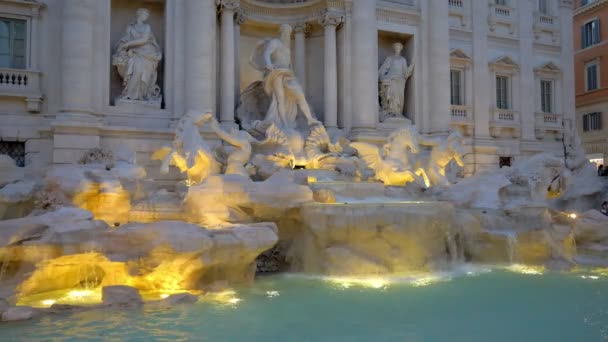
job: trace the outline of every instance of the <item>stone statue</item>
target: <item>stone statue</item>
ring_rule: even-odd
[[[136,11],[136,21],[128,25],[124,34],[116,46],[116,50],[112,58],[112,65],[116,66],[117,70],[123,81],[124,88],[118,100],[129,100],[144,101],[156,105],[160,108],[161,97],[160,88],[157,84],[157,67],[162,58],[162,51],[153,34],[150,26],[144,22],[149,18],[149,10],[141,8]]]
[[[209,146],[200,135],[199,127],[213,119],[213,113],[201,113],[189,111],[182,117],[178,123],[174,139],[171,147],[165,147],[155,152],[152,157],[153,160],[162,160],[161,169],[162,174],[168,173],[170,165],[176,166],[182,172],[186,172],[188,177],[188,185],[193,185],[201,182],[211,175],[220,173],[221,169],[221,164],[216,160],[215,155]]]
[[[395,117],[402,117],[405,103],[405,89],[406,83],[413,71],[413,64],[408,67],[407,61],[401,54],[404,46],[400,43],[394,43],[392,46],[394,51],[394,55],[387,57],[379,70],[379,91],[381,102],[381,119],[383,122],[386,118]]]
[[[359,157],[363,159],[367,166],[375,172],[375,178],[381,181],[386,185],[404,185],[416,181],[422,181],[424,186],[429,186],[429,181],[423,168],[419,167],[414,171],[408,159],[408,149],[413,153],[418,153],[419,149],[418,140],[418,134],[413,126],[408,126],[392,133],[381,151],[377,146],[367,143],[357,142],[351,143],[352,147],[357,150]]]
[[[263,87],[267,95],[272,98],[263,123],[256,123],[254,127],[261,131],[265,131],[265,127],[258,127],[259,125],[266,126],[274,124],[281,129],[295,129],[298,109],[302,112],[309,126],[319,122],[313,115],[307,102],[302,88],[291,69],[291,59],[290,44],[292,28],[285,24],[280,26],[280,38],[271,38],[260,41],[254,49],[250,58],[250,63],[255,69],[264,73]]]
[[[420,140],[421,145],[432,147],[429,157],[424,160],[420,160],[416,163],[416,167],[422,167],[426,172],[432,185],[437,186],[449,186],[450,183],[446,175],[446,168],[453,159],[460,167],[464,167],[464,163],[461,156],[464,154],[462,145],[463,139],[459,132],[454,132],[444,139],[435,139],[429,138]]]
[[[250,159],[252,151],[252,144],[257,142],[250,134],[242,130],[233,129],[229,132],[224,131],[219,125],[219,124],[215,118],[211,118],[209,123],[211,128],[218,136],[222,140],[233,147],[229,153],[226,162],[225,174],[237,174],[245,177],[249,177],[249,173],[245,167]]]

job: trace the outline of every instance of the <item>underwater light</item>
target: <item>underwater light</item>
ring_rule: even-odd
[[[228,299],[228,303],[232,304],[236,304],[240,302],[241,300],[242,299],[235,297],[231,297],[233,298]]]
[[[356,286],[370,288],[379,289],[387,287],[391,283],[387,280],[382,278],[366,278],[344,277],[339,277],[337,278],[329,278],[328,280],[333,283],[337,283],[341,288],[347,289],[353,286]]]
[[[540,266],[534,267],[535,266],[530,266],[518,264],[514,264],[506,268],[510,271],[522,274],[531,275],[542,275],[544,272],[544,268]]]
[[[49,307],[56,303],[56,300],[50,299],[45,299],[47,300],[42,300],[41,302],[43,306],[48,307]]]

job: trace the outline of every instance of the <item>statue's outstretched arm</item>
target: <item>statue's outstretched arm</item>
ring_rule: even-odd
[[[243,146],[243,142],[224,131],[223,129],[219,127],[219,124],[215,118],[212,118],[210,122],[210,126],[213,131],[224,141],[236,147],[240,148]]]

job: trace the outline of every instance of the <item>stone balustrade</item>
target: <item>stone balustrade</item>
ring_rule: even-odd
[[[464,6],[464,1],[462,0],[448,0],[449,5],[450,7],[463,8]]]
[[[548,137],[552,137],[558,140],[560,139],[563,131],[563,114],[550,113],[538,112],[535,115],[535,131],[537,139],[542,139]]]
[[[472,108],[468,106],[456,105],[452,105],[450,110],[451,112],[451,124],[452,128],[458,130],[465,136],[471,136],[473,132],[474,125],[474,121],[472,115]]]
[[[494,108],[492,118],[490,124],[490,132],[491,136],[495,137],[508,138],[519,138],[521,129],[519,114],[518,112],[508,109]]]
[[[0,68],[0,93],[2,96],[15,97],[21,97],[25,99],[28,111],[35,112],[40,111],[40,104],[42,100],[40,81],[41,73],[37,71],[6,68]]]

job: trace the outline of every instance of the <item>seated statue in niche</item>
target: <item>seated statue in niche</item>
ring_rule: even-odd
[[[401,54],[403,48],[403,44],[397,42],[392,45],[394,51],[394,55],[387,57],[383,63],[379,70],[379,90],[381,110],[381,121],[394,117],[403,117],[403,112],[405,104],[405,90],[406,82],[412,74],[414,65],[413,64],[408,67],[408,62]]]
[[[292,31],[291,26],[285,24],[280,26],[280,38],[270,38],[260,41],[254,49],[250,58],[250,63],[255,69],[264,73],[263,86],[266,94],[272,98],[264,120],[253,125],[257,129],[263,132],[269,125],[273,124],[282,129],[295,129],[297,125],[298,108],[304,116],[309,126],[319,123],[312,113],[304,94],[303,90],[290,66],[291,59],[290,44]]]
[[[117,44],[115,52],[112,58],[112,65],[116,66],[117,70],[123,81],[123,89],[121,94],[117,101],[140,101],[149,103],[160,108],[161,99],[160,88],[157,84],[157,67],[162,58],[162,51],[154,36],[150,26],[145,22],[149,17],[150,13],[147,9],[141,8],[136,11],[136,21],[128,25],[124,34]]]

